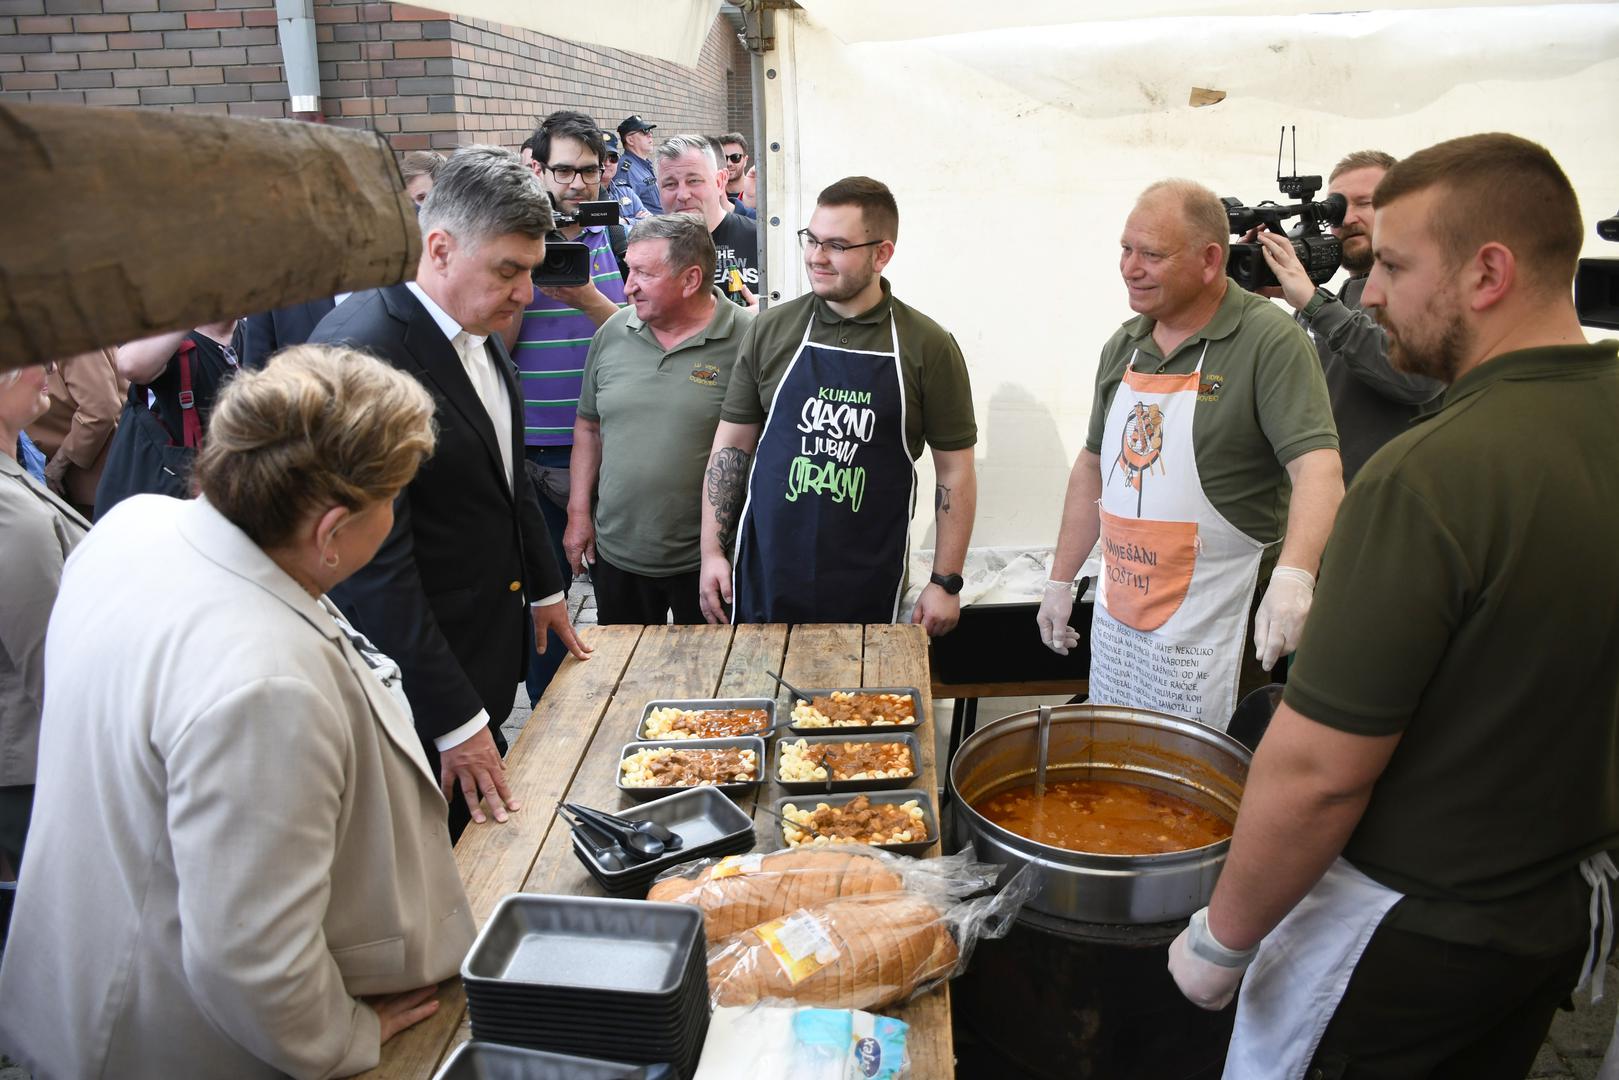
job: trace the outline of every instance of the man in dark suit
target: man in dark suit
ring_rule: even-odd
[[[306,342],[320,321],[333,310],[335,304],[351,294],[344,293],[335,298],[325,298],[246,316],[238,322],[233,343],[241,367],[250,370],[261,369],[270,356],[281,349]]]
[[[539,643],[551,629],[580,660],[589,654],[569,623],[559,570],[532,485],[523,471],[522,400],[513,363],[498,333],[522,313],[532,295],[530,272],[544,258],[544,236],[552,226],[550,203],[536,177],[511,152],[488,146],[464,148],[445,163],[420,215],[424,246],[415,281],[352,295],[323,319],[309,340],[363,347],[419,380],[435,396],[438,437],[436,451],[396,501],[394,526],[376,557],[332,595],[365,634],[400,664],[418,730],[451,804],[452,836],[470,819],[483,822],[480,796],[498,822],[517,806],[506,787],[499,729],[525,668],[524,619],[530,617]]]

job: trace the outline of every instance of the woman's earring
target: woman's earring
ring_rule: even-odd
[[[339,564],[339,556],[334,552],[329,552],[324,554],[321,561],[324,566],[331,569],[337,568]]]

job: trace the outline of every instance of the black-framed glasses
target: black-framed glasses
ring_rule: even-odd
[[[740,163],[746,155],[742,153],[727,153],[725,157],[727,161],[733,164]]]
[[[813,251],[822,247],[835,254],[840,254],[848,251],[880,244],[882,240],[853,244],[833,240],[821,241],[806,228],[798,230],[797,235],[801,248],[807,251]]]
[[[602,171],[599,165],[586,166],[581,168],[571,165],[559,165],[553,166],[548,164],[541,166],[551,173],[556,181],[561,184],[567,184],[572,182],[577,175],[588,183],[596,181],[600,178]]]

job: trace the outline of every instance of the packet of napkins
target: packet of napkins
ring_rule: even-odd
[[[909,1059],[906,1051],[907,1023],[860,1010],[758,1006],[718,1008],[713,1013],[695,1080],[899,1080],[908,1074]]]

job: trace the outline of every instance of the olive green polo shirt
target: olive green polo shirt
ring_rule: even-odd
[[[1575,945],[1585,931],[1589,894],[1574,868],[1583,857],[1619,847],[1619,436],[1619,356],[1609,343],[1519,351],[1495,357],[1464,375],[1448,390],[1440,411],[1392,440],[1363,466],[1339,511],[1284,701],[1311,720],[1354,734],[1402,736],[1343,855],[1365,874],[1410,896],[1389,915],[1391,925],[1445,939],[1542,955]]]
[[[806,327],[812,319],[811,343],[863,351],[893,352],[893,334],[897,330],[906,409],[906,444],[913,460],[920,457],[925,445],[945,452],[975,446],[977,431],[966,361],[954,337],[930,318],[892,296],[890,283],[881,279],[882,299],[866,312],[845,319],[813,293],[773,306],[758,317],[745,336],[720,417],[727,422],[758,425],[765,421],[777,387],[804,338]]]
[[[1157,321],[1142,315],[1125,322],[1103,347],[1085,448],[1101,456],[1104,475],[1120,448],[1102,448],[1106,418],[1133,352],[1136,370],[1147,373],[1190,374],[1203,356],[1193,427],[1196,464],[1204,494],[1229,523],[1257,541],[1269,544],[1284,536],[1291,487],[1284,465],[1307,452],[1339,445],[1327,389],[1315,348],[1306,333],[1277,304],[1243,289],[1228,277],[1226,293],[1212,319],[1165,358],[1151,336]]]
[[[700,498],[705,467],[741,340],[754,319],[753,313],[730,302],[714,288],[715,312],[706,328],[667,351],[631,307],[618,311],[595,333],[586,357],[578,416],[600,423],[602,448],[594,516],[597,550],[613,567],[648,576],[669,576],[699,568]]]

